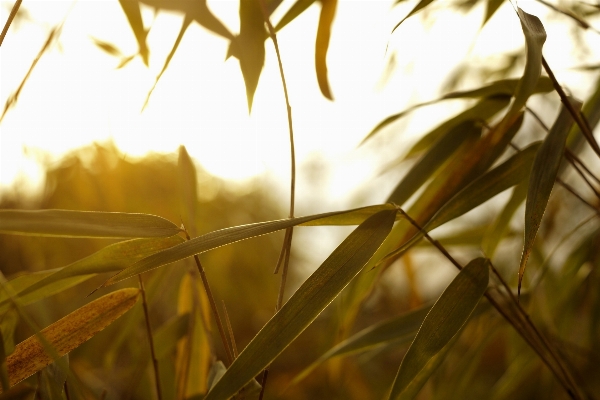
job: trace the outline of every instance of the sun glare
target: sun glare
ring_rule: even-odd
[[[228,43],[195,24],[189,28],[166,73],[161,78],[143,110],[144,102],[172,47],[181,26],[181,14],[161,12],[155,16],[151,8],[143,8],[144,25],[152,27],[148,39],[150,54],[149,68],[138,57],[122,68],[117,68],[120,59],[107,54],[94,44],[94,39],[111,44],[126,56],[137,53],[136,41],[118,2],[88,1],[33,1],[24,3],[28,18],[12,27],[2,47],[0,101],[4,102],[14,93],[46,39],[47,33],[64,19],[64,25],[58,39],[42,57],[20,95],[16,106],[8,111],[0,126],[0,185],[7,186],[24,176],[40,182],[41,168],[32,168],[34,162],[26,149],[44,150],[53,161],[72,149],[94,142],[114,141],[120,150],[131,156],[142,156],[150,152],[174,152],[181,143],[211,173],[227,179],[244,180],[268,172],[285,181],[289,180],[289,140],[283,91],[272,42],[266,41],[267,56],[251,115],[247,108],[244,85],[237,60],[225,60]],[[319,10],[317,4],[278,34],[294,115],[296,149],[299,162],[315,154],[324,159],[332,159],[354,150],[370,129],[385,117],[416,101],[428,100],[437,96],[443,71],[460,61],[469,50],[470,43],[460,38],[472,38],[480,23],[479,14],[448,16],[439,19],[453,25],[430,29],[417,18],[411,19],[391,37],[390,31],[396,21],[409,10],[402,5],[392,9],[392,1],[340,1],[328,59],[329,75],[335,102],[329,102],[320,94],[314,71],[314,42]],[[211,1],[210,7],[234,32],[239,21],[236,1]],[[411,71],[410,75],[399,74],[381,88],[382,74],[392,54],[396,56],[396,71]],[[349,169],[341,180],[369,179],[369,173],[356,171],[370,167],[363,162]],[[432,121],[419,121],[406,129],[406,140]],[[503,37],[504,41],[521,45],[518,24],[513,38]],[[331,195],[342,196],[349,185],[340,184]],[[6,19],[11,3],[2,2],[2,21]],[[276,21],[290,6],[285,3],[272,17]],[[453,37],[444,37],[450,28]],[[502,15],[510,17],[510,8]]]

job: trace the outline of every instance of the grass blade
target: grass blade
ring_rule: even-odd
[[[411,383],[426,366],[430,360],[445,347],[466,322],[477,305],[487,288],[489,277],[488,261],[482,257],[473,260],[463,268],[438,299],[428,314],[405,356],[401,364],[390,393],[390,399],[398,399]]]
[[[62,356],[73,350],[110,324],[132,307],[136,303],[139,293],[139,289],[127,288],[110,293],[78,309],[39,332],[52,346],[58,355]],[[44,349],[38,338],[34,335],[17,345],[14,352],[7,358],[7,362],[10,384],[12,386],[35,373],[51,363],[53,359]]]
[[[355,219],[366,209],[362,208],[352,210],[333,212],[303,217],[264,222],[228,228],[211,232],[150,256],[139,261],[109,279],[101,286],[108,286],[128,278],[176,261],[219,247],[249,238],[271,233],[280,230],[321,219],[327,221],[327,218],[336,217],[348,213]],[[389,211],[395,210],[393,206],[387,204],[385,208]]]
[[[424,8],[434,1],[432,0],[420,0],[418,4],[412,9],[408,15],[404,17],[401,21],[394,26],[391,33],[393,33],[404,21]]]
[[[138,45],[139,53],[145,65],[148,66],[149,58],[149,50],[146,43],[146,39],[148,32],[144,27],[139,2],[136,0],[118,0],[127,18],[131,28],[136,38]]]
[[[366,220],[348,236],[324,262],[302,285],[289,300],[262,329],[234,361],[225,374],[206,396],[205,400],[227,398],[233,395],[275,359],[322,311],[360,271],[372,256],[387,236],[394,222],[396,211],[386,210],[378,213]]]
[[[276,25],[274,29],[277,33],[279,31],[301,14],[313,4],[316,0],[297,0],[287,12]]]
[[[57,270],[21,276],[9,281],[22,304],[27,305],[65,290],[98,274],[102,273],[119,271],[139,260],[159,251],[180,244],[185,240],[177,235],[165,238],[134,239],[109,245],[95,253]],[[6,293],[0,292],[0,307],[9,302]]]
[[[567,136],[574,123],[573,119],[567,108],[563,106],[558,117],[540,148],[533,163],[526,201],[524,245],[518,272],[518,294],[520,291],[524,272],[527,262],[553,187],[555,182],[565,149]],[[578,112],[581,107],[581,103],[571,100]]]
[[[155,237],[163,237],[176,235],[180,230],[177,226],[164,218],[148,214],[109,212],[100,212],[61,210],[0,210],[0,233],[42,236],[78,237],[112,238]]]
[[[337,0],[321,0],[322,6],[318,25],[315,49],[315,64],[317,79],[322,95],[330,100],[334,100],[329,86],[327,68],[327,63],[326,59],[331,35],[331,29],[337,6]]]

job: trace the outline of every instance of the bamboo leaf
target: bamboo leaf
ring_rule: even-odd
[[[102,285],[103,287],[111,285],[125,279],[167,264],[219,247],[239,241],[258,236],[270,233],[290,227],[317,220],[333,217],[347,213],[359,212],[352,217],[355,218],[362,213],[365,209],[353,209],[355,210],[340,211],[314,215],[303,217],[264,222],[228,228],[211,232],[147,257],[139,261],[122,271],[112,277]],[[389,211],[395,208],[388,206],[384,207]]]
[[[541,74],[542,64],[542,48],[546,38],[546,32],[539,18],[533,15],[529,14],[518,8],[518,14],[525,37],[527,50],[525,70],[523,75],[520,80],[514,96],[514,100],[504,119],[504,123],[511,123],[517,116],[526,103],[529,98],[534,92]]]
[[[101,273],[120,271],[133,263],[159,251],[181,243],[185,240],[178,236],[162,238],[135,239],[112,244],[91,255],[59,269],[35,274],[23,275],[14,279],[9,282],[22,304],[27,305],[65,290],[94,276]],[[10,302],[5,293],[0,291],[0,307]]]
[[[146,43],[146,39],[148,32],[144,27],[138,0],[118,0],[127,18],[131,28],[136,38],[138,45],[139,53],[145,65],[148,66],[149,51]]]
[[[157,237],[173,236],[180,232],[179,228],[171,222],[161,217],[147,214],[108,212],[100,212],[61,210],[0,210],[0,233],[42,236],[81,237],[112,238]]]
[[[328,78],[327,59],[326,61],[331,35],[331,30],[337,6],[337,0],[320,0],[322,7],[318,24],[315,51],[315,64],[317,79],[322,95],[330,100],[334,100],[330,89]]]
[[[404,21],[424,8],[434,1],[432,0],[420,0],[418,4],[412,9],[408,15],[404,17],[401,21],[394,26],[391,33],[393,33]]]
[[[297,0],[287,12],[276,25],[274,29],[277,32],[283,28],[291,22],[301,14],[313,4],[317,0]]]
[[[463,268],[438,299],[428,314],[406,354],[402,362],[392,387],[390,399],[398,399],[430,361],[434,357],[448,344],[466,322],[477,305],[487,288],[489,279],[488,262],[485,258],[476,258]]]
[[[125,288],[108,294],[78,309],[39,332],[52,346],[61,357],[73,350],[110,324],[132,307],[136,303],[139,293],[139,289]],[[11,387],[53,362],[52,357],[47,353],[35,334],[17,345],[14,352],[7,359],[7,363],[10,383]]]
[[[453,219],[458,217],[480,205],[507,189],[522,182],[528,178],[537,152],[540,147],[540,143],[538,142],[531,145],[514,155],[503,163],[489,171],[473,181],[451,199],[441,208],[427,225],[429,231]]]
[[[288,301],[260,331],[234,361],[225,374],[209,392],[204,400],[228,398],[233,395],[275,359],[322,311],[360,271],[373,255],[390,231],[395,219],[395,211],[387,210],[378,213],[368,219],[356,228],[292,296]]]
[[[431,146],[429,150],[411,169],[398,184],[388,199],[388,201],[401,205],[411,197],[424,183],[430,179],[435,171],[464,143],[469,140],[473,140],[479,138],[481,131],[475,124],[474,121],[467,121],[450,130],[435,143]]]
[[[519,267],[518,278],[518,292],[520,292],[524,271],[544,213],[564,154],[567,136],[574,122],[572,117],[567,108],[563,106],[558,117],[540,148],[533,163],[526,201],[524,242],[522,255]],[[582,103],[570,99],[575,109],[579,111]]]
[[[317,367],[329,359],[340,356],[349,355],[358,352],[365,351],[386,344],[391,343],[400,344],[411,341],[421,325],[425,317],[431,308],[431,304],[390,319],[384,321],[364,329],[338,344],[326,352],[294,378],[291,384],[296,384],[307,376]]]

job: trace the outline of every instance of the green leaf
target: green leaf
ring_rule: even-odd
[[[518,8],[518,15],[520,19],[523,32],[525,36],[527,50],[526,63],[524,73],[519,82],[515,95],[514,101],[511,106],[502,123],[510,124],[517,116],[526,103],[529,98],[534,92],[541,74],[542,64],[542,48],[546,38],[546,32],[539,18],[533,15],[529,14]]]
[[[148,32],[144,27],[138,0],[118,0],[121,6],[135,35],[138,45],[139,53],[145,65],[148,66],[149,51],[146,43],[146,39]]]
[[[297,0],[287,12],[276,25],[274,28],[277,33],[279,31],[291,22],[300,15],[313,4],[317,0]]]
[[[420,0],[418,4],[413,8],[407,16],[405,16],[397,25],[396,24],[392,30],[392,33],[407,19],[421,10],[434,1],[432,0]]]
[[[487,289],[489,277],[488,262],[485,258],[476,258],[463,268],[438,299],[426,317],[420,329],[407,352],[402,362],[392,387],[390,399],[398,399],[430,361],[434,357],[448,344],[466,322]]]
[[[343,356],[367,350],[390,343],[394,343],[397,345],[411,341],[421,325],[425,317],[431,308],[431,304],[390,319],[381,322],[364,329],[336,345],[321,356],[293,379],[292,384],[296,384],[307,376],[318,366],[330,359],[339,356]]]
[[[520,292],[523,276],[529,256],[551,193],[564,154],[567,136],[574,123],[572,116],[566,107],[562,106],[558,117],[540,148],[536,156],[532,167],[527,196],[525,215],[525,229],[523,251],[519,267],[518,278],[518,292]],[[581,103],[574,100],[570,100],[576,110],[581,109]]]
[[[363,209],[352,210],[333,212],[302,217],[257,223],[228,228],[211,232],[150,256],[139,261],[112,277],[101,286],[108,286],[128,278],[148,271],[161,266],[219,247],[249,238],[266,234],[316,220],[334,217],[339,215],[358,211]],[[384,207],[389,211],[396,208],[388,206]]]
[[[300,287],[287,302],[260,331],[234,361],[224,375],[206,396],[205,400],[228,398],[233,395],[275,359],[323,310],[360,271],[379,247],[390,231],[395,219],[396,211],[386,210],[378,213],[368,219],[356,228],[308,279]]]
[[[175,348],[178,342],[188,331],[190,315],[189,313],[184,313],[186,314],[176,315],[164,324],[153,333],[153,338],[155,345],[156,359],[162,359],[169,355]]]
[[[9,282],[22,304],[27,305],[65,290],[98,274],[102,273],[119,271],[144,258],[159,251],[181,243],[185,240],[178,236],[174,236],[166,238],[135,239],[112,244],[91,255],[59,269],[35,274],[23,275],[14,279]],[[6,293],[0,291],[0,306],[4,305],[9,302]]]
[[[481,130],[474,125],[473,121],[467,121],[451,129],[430,147],[429,151],[420,159],[402,179],[387,200],[396,204],[401,205],[411,197],[425,182],[431,178],[433,173],[466,141],[479,138]]]
[[[329,86],[328,77],[327,61],[326,61],[331,35],[331,30],[337,6],[337,0],[320,0],[322,7],[318,24],[315,51],[315,65],[317,78],[320,89],[323,96],[330,100],[334,100]]]
[[[180,232],[179,228],[171,222],[161,217],[147,214],[61,210],[0,210],[0,233],[42,236],[81,237],[112,238],[153,237],[173,236]]]
[[[381,211],[388,210],[396,210],[396,206],[389,203],[384,204],[364,207],[341,213],[336,213],[332,216],[324,217],[312,220],[299,224],[301,226],[337,226],[358,225],[364,221],[369,217]],[[401,217],[398,213],[397,220],[401,218]]]
[[[51,346],[60,357],[73,350],[120,317],[136,303],[139,293],[139,289],[125,288],[108,294],[78,309],[39,332]],[[14,352],[7,359],[7,363],[10,383],[11,387],[42,369],[54,361],[36,335],[34,335],[17,345]]]
[[[517,153],[503,163],[489,171],[473,181],[448,201],[435,215],[427,225],[429,231],[453,219],[458,217],[480,205],[507,189],[520,183],[528,178],[537,152],[540,147],[540,143],[536,142],[525,149]]]

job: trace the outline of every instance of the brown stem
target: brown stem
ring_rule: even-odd
[[[568,99],[565,93],[553,73],[544,57],[542,55],[542,64],[545,70],[552,81],[555,89],[559,95],[562,102],[568,110],[579,127],[584,136],[596,154],[600,157],[600,147],[594,137],[591,129],[587,120],[579,110],[576,110]]]
[[[1,46],[9,28],[20,7],[22,0],[17,0],[13,6],[10,13],[8,18],[0,35],[0,46]]]
[[[155,381],[157,396],[158,400],[162,400],[162,394],[159,371],[157,358],[156,357],[149,315],[146,296],[144,285],[142,280],[141,275],[138,275],[139,285],[142,297],[142,302],[145,319],[146,328],[150,349],[154,372],[155,377]]]
[[[223,299],[222,303],[226,325],[228,329],[229,337],[230,335],[231,348],[233,355],[233,359],[236,359],[238,355],[237,347],[233,331],[231,324],[226,307],[224,300]]]
[[[207,295],[212,312],[215,319],[222,342],[225,349],[227,360],[229,365],[233,361],[233,357],[230,350],[227,342],[227,338],[218,311],[206,274],[200,262],[198,255],[196,254],[194,257],[198,271],[199,271],[205,291]],[[190,237],[187,231],[184,231],[186,236],[187,240],[190,240]]]

